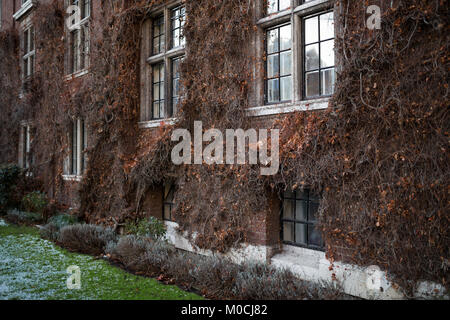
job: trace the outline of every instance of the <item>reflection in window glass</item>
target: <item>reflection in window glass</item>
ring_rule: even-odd
[[[267,14],[270,14],[285,10],[289,8],[290,6],[290,0],[267,0]]]
[[[153,54],[158,54],[164,51],[165,44],[164,21],[164,16],[156,17],[153,21]]]
[[[266,31],[266,51],[267,55],[266,62],[266,103],[274,103],[292,100],[292,55],[291,51],[292,43],[292,39],[291,24],[279,26]]]
[[[183,30],[185,23],[185,8],[186,7],[182,6],[176,8],[172,10],[171,20],[172,40],[172,48],[173,48],[186,45],[185,44],[185,39],[183,35]]]
[[[164,98],[165,94],[164,89],[164,63],[154,65],[152,68],[153,78],[152,84],[153,82],[153,92],[152,90],[153,98],[152,119],[160,119],[164,117],[164,102],[165,102]]]
[[[309,17],[304,19],[304,68],[305,94],[306,98],[318,96],[331,95],[334,91],[335,76],[334,39],[334,21],[333,12],[329,12]]]

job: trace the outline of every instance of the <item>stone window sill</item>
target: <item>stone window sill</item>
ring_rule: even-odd
[[[255,117],[264,116],[275,115],[300,111],[324,110],[328,108],[330,97],[311,100],[307,100],[291,103],[277,104],[260,106],[246,109],[247,115]]]
[[[139,122],[139,128],[143,129],[152,128],[156,128],[160,127],[164,125],[173,125],[175,124],[177,119],[175,118],[169,118],[165,119],[161,119],[146,121]]]
[[[64,181],[75,182],[81,182],[83,177],[78,175],[63,175],[62,177]]]

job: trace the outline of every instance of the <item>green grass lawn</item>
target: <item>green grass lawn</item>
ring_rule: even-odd
[[[97,260],[90,256],[69,252],[46,240],[41,239],[36,228],[8,225],[0,218],[0,300],[22,299],[41,300],[67,299],[84,300],[141,300],[145,299],[154,300],[202,299],[202,297],[182,290],[175,286],[164,285],[153,279],[133,275],[113,266],[103,260]],[[66,271],[68,267],[75,265],[81,269],[81,289],[68,289],[66,282],[69,276]]]

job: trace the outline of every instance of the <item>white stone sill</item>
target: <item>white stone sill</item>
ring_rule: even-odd
[[[157,128],[164,125],[173,125],[176,123],[177,119],[178,118],[168,118],[166,119],[162,119],[146,121],[139,122],[139,128],[143,129],[152,128]]]
[[[64,77],[65,80],[68,81],[73,80],[73,79],[81,77],[89,73],[89,70],[87,69],[83,69],[85,70],[78,71],[74,73],[69,74]]]
[[[62,175],[62,177],[64,181],[73,182],[81,182],[83,177],[78,175]]]
[[[327,109],[330,99],[328,96],[327,98],[323,98],[311,100],[306,100],[298,102],[281,104],[267,105],[256,107],[251,107],[246,110],[247,115],[255,117],[264,116],[275,115],[295,112],[300,111],[322,110]]]
[[[34,2],[36,1],[32,0],[28,0],[28,1],[24,3],[21,7],[13,16],[14,20],[18,20],[23,16],[30,10],[32,9],[35,3]]]

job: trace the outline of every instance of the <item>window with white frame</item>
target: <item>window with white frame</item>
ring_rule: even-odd
[[[66,175],[77,176],[82,176],[85,172],[87,168],[87,157],[86,150],[88,146],[88,132],[85,123],[85,121],[81,119],[77,119],[71,123],[68,135],[69,143],[69,155],[67,159],[66,170]]]
[[[178,4],[169,6],[166,6],[154,14],[149,24],[150,30],[146,33],[150,39],[149,55],[146,62],[150,69],[149,78],[143,80],[150,85],[148,85],[144,96],[148,95],[149,99],[142,99],[148,102],[142,104],[141,117],[141,121],[159,120],[172,117],[176,114],[181,98],[180,63],[182,62],[185,52],[185,39],[183,33],[186,15],[185,7]]]
[[[19,166],[24,169],[30,169],[33,162],[33,158],[31,153],[32,135],[32,130],[31,126],[29,122],[25,122],[21,124],[20,129],[19,155]]]
[[[23,78],[26,79],[30,77],[34,74],[35,66],[35,37],[34,26],[30,26],[23,30],[22,41],[23,54],[22,59],[23,73]]]
[[[335,33],[333,5],[333,1],[294,1],[295,6],[291,7],[291,1],[261,0],[263,4],[266,3],[267,7],[263,7],[266,11],[258,23],[263,31],[264,37],[264,103],[268,105],[293,102],[332,96],[336,79],[334,43]],[[266,14],[280,12],[279,14],[272,16]]]
[[[321,232],[317,227],[318,213],[320,197],[306,188],[305,190],[287,191],[283,193],[281,217],[281,235],[283,243],[315,249],[322,249],[324,245]]]
[[[89,21],[91,10],[91,0],[71,0],[70,3],[71,5],[78,6],[80,11],[80,21],[79,25],[74,26],[70,31],[69,39],[70,43],[70,54],[69,52],[70,60],[70,73],[76,73],[84,70],[89,67],[90,39],[90,26]]]

